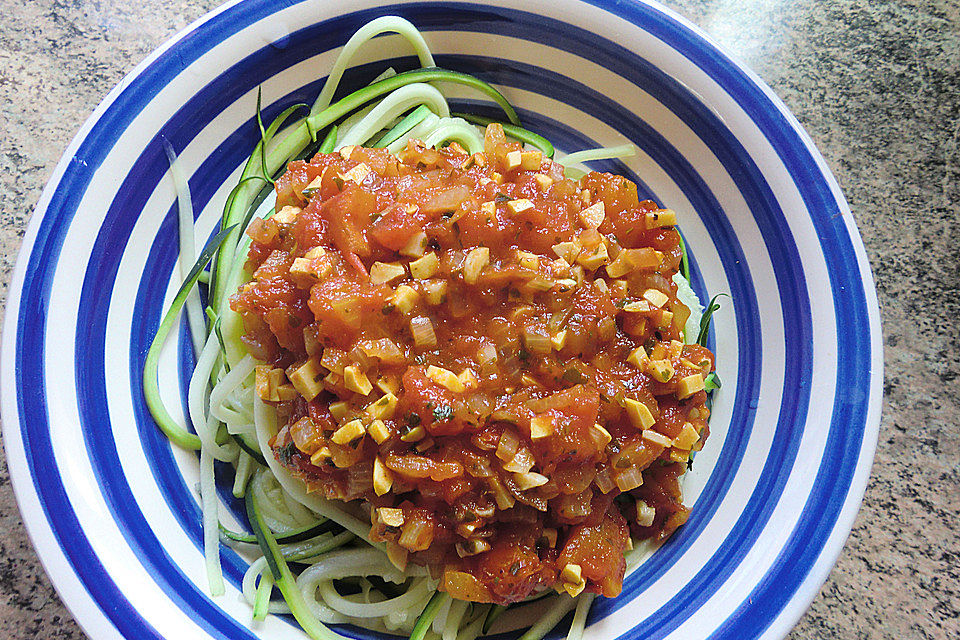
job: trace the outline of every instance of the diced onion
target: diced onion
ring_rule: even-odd
[[[404,523],[401,535],[398,542],[401,546],[411,551],[421,551],[430,547],[434,537],[434,525],[432,521],[426,521],[418,519],[411,519]]]
[[[415,317],[410,320],[411,333],[416,345],[421,347],[436,346],[437,342],[437,337],[432,323],[430,319],[426,317]]]
[[[504,465],[504,469],[509,472],[522,474],[528,472],[533,468],[535,461],[533,456],[529,449],[521,446],[511,460]]]
[[[372,340],[363,342],[360,347],[367,356],[378,359],[389,364],[402,364],[404,360],[404,354],[394,341],[388,338],[382,338],[377,340]]]
[[[616,485],[613,479],[613,475],[609,467],[604,467],[600,472],[599,471],[594,479],[595,483],[602,493],[606,494],[613,490]]]
[[[523,335],[524,345],[528,351],[536,354],[543,355],[549,354],[552,350],[552,346],[549,335],[543,330],[528,327],[523,330]]]
[[[347,471],[347,477],[344,500],[353,500],[361,497],[373,487],[373,462],[365,461],[351,465]]]
[[[427,213],[449,212],[456,211],[469,194],[468,188],[463,185],[457,185],[435,195],[422,205],[421,209]]]
[[[510,429],[505,429],[500,438],[496,451],[496,456],[500,459],[505,462],[512,460],[518,451],[519,445],[519,437]]]
[[[642,470],[638,467],[630,467],[616,475],[615,480],[617,487],[622,491],[628,491],[643,485]]]
[[[470,454],[464,465],[466,472],[473,477],[489,477],[493,475],[493,470],[488,459],[482,456]]]
[[[485,343],[478,349],[476,358],[477,362],[482,365],[489,362],[493,362],[497,360],[497,354],[496,349],[491,343]]]
[[[495,405],[494,401],[487,395],[483,393],[473,393],[465,401],[465,405],[470,412],[478,416],[483,417],[488,416],[492,411]]]

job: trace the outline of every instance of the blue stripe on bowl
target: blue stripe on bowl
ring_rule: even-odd
[[[69,219],[72,214],[72,209],[66,212],[59,210],[55,206],[51,206],[44,221],[44,223],[41,227],[41,232],[38,236],[37,247],[49,247],[48,239],[51,231],[49,223],[55,216],[51,213],[56,211],[56,217],[60,217],[64,215]],[[36,278],[37,274],[42,270],[36,266],[35,257],[41,254],[35,250],[34,254],[31,255],[31,263],[28,267],[28,271],[34,278],[28,278],[27,282],[35,283],[39,282]],[[218,21],[215,19],[211,23],[201,26],[197,33],[191,35],[188,39],[189,42],[199,37],[200,33],[205,32],[208,34],[216,32],[214,31],[210,31],[211,24]],[[68,170],[69,175],[65,175],[61,184],[65,184],[68,179],[78,179],[82,182],[89,179],[89,176],[75,175],[80,172]],[[20,330],[20,337],[23,338],[23,334],[29,332],[24,329],[24,324],[25,309],[30,307],[25,303],[21,308],[20,326],[18,327]],[[850,263],[854,266],[853,273],[858,276],[859,275],[856,269],[856,262],[855,258],[848,259],[847,272],[844,273],[849,277],[850,271],[849,272]],[[29,415],[27,412],[28,399],[23,399],[21,402],[21,415],[24,416]],[[51,272],[50,270],[45,270],[47,273],[47,277],[39,280],[41,287],[45,286],[49,289],[49,276]],[[35,334],[33,346],[42,346],[42,334]],[[24,300],[26,301],[29,297],[32,288],[35,288],[35,284],[33,287],[25,287],[24,291],[25,295]],[[52,501],[49,502],[45,501],[45,505],[47,508],[48,518],[53,510],[49,507],[52,505]],[[41,397],[39,404],[34,402],[31,406],[33,408],[37,408],[44,409]],[[814,164],[812,168],[814,171],[814,178],[818,178],[822,183],[822,177],[816,173],[817,170]],[[82,146],[80,150],[88,152],[93,151],[98,151],[102,152],[103,148],[95,149],[85,149]],[[45,492],[43,488],[38,485],[38,493],[43,493],[42,498],[46,495],[52,495]],[[18,352],[18,356],[25,356],[29,354],[29,350],[25,355],[23,348],[21,346]],[[50,254],[42,253],[44,259],[49,259],[50,255],[57,255],[55,250]],[[27,432],[31,430],[29,429],[24,422],[25,440],[27,442]],[[69,513],[70,507],[66,504],[67,519],[69,519],[73,515]],[[31,469],[34,473],[35,484],[37,484],[36,466]],[[22,359],[18,357],[18,362],[27,362],[30,358],[23,357]],[[54,238],[52,242],[55,245],[59,244],[60,238]],[[164,61],[164,57],[161,55],[161,60],[154,64],[160,65]],[[241,5],[241,7],[250,7],[258,3],[251,3],[248,5]],[[652,17],[657,18],[663,20],[663,17],[657,14]],[[38,349],[31,352],[35,354],[42,352]],[[236,8],[227,11],[228,15],[232,11],[237,11],[237,9]],[[108,109],[108,114],[105,114],[105,117],[113,115]],[[17,344],[19,345],[23,345],[26,343],[22,340]],[[30,367],[20,367],[21,372]],[[229,27],[232,28],[239,23],[235,22]],[[129,95],[130,88],[123,94],[125,95]],[[702,43],[698,45],[702,48],[707,48]],[[805,149],[800,148],[800,153],[805,153]],[[840,241],[843,241],[843,235],[838,233],[840,236]],[[74,567],[78,564],[73,560],[70,561],[74,563]],[[226,16],[222,15],[217,18],[222,19]],[[38,415],[45,416],[45,411]],[[262,3],[256,6],[264,7]],[[136,82],[131,86],[136,88]],[[865,318],[865,312],[860,315]],[[84,580],[89,585],[90,581]],[[656,26],[656,20],[654,20],[654,26]],[[826,195],[830,195],[828,189]],[[841,229],[842,232],[845,233],[845,229]],[[849,244],[849,238],[847,238],[847,244]],[[761,95],[760,98],[764,99],[765,97]],[[859,304],[863,305],[862,299]],[[796,138],[796,133],[792,135]],[[825,189],[827,187],[821,187],[821,189]],[[41,379],[42,381],[42,373],[40,373]],[[41,445],[42,443],[42,433],[41,435]],[[799,570],[804,571],[804,567]],[[97,132],[91,132],[92,135]],[[39,338],[39,343],[37,342],[37,338]],[[43,387],[34,387],[38,389]],[[47,264],[51,264],[52,261],[47,263]],[[37,367],[35,370],[40,371]],[[22,376],[19,380],[23,380]],[[833,526],[831,522],[829,526]],[[102,571],[102,567],[98,569]],[[115,601],[110,604],[115,604]],[[88,144],[90,140],[88,137]],[[191,59],[188,55],[188,59]],[[749,90],[751,87],[747,87]],[[95,152],[93,155],[97,155]],[[41,300],[44,298],[38,298]]]

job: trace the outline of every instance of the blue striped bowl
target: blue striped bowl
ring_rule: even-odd
[[[785,107],[760,81],[682,19],[650,3],[565,0],[409,3],[381,7],[369,0],[284,2],[249,0],[229,4],[201,20],[156,52],[108,95],[71,144],[37,206],[17,265],[5,321],[2,360],[3,436],[19,503],[35,545],[60,594],[92,638],[301,638],[298,627],[277,617],[252,630],[249,608],[237,598],[239,580],[250,559],[225,548],[222,554],[229,594],[215,600],[206,595],[194,456],[171,447],[148,416],[141,391],[141,367],[160,313],[175,290],[176,227],[174,193],[161,140],[169,140],[182,157],[195,201],[201,241],[214,226],[228,185],[257,138],[253,118],[257,87],[262,86],[268,117],[315,94],[339,47],[354,30],[378,14],[401,13],[424,30],[441,66],[468,71],[496,84],[518,107],[526,125],[547,135],[564,151],[631,141],[642,151],[635,160],[598,166],[631,176],[646,195],[678,211],[695,263],[694,287],[702,297],[727,291],[733,299],[716,316],[714,344],[724,387],[716,396],[710,439],[685,482],[690,521],[626,580],[622,596],[595,604],[587,630],[590,638],[782,638],[800,616],[833,565],[852,524],[867,479],[878,431],[882,364],[878,309],[868,265],[848,207],[818,152]],[[366,47],[346,83],[359,86],[391,64],[402,69],[414,61],[397,38],[385,37]],[[190,359],[183,333],[164,353],[160,379],[169,404],[179,407]],[[228,521],[237,507],[223,491]],[[375,635],[347,627],[342,633],[359,637]]]

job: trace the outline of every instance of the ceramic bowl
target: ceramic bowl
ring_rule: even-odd
[[[357,28],[377,15],[401,14],[420,27],[441,66],[472,73],[498,86],[517,107],[524,125],[549,137],[562,152],[631,141],[641,150],[637,159],[595,165],[635,179],[642,194],[676,210],[693,259],[693,286],[703,299],[727,292],[711,338],[723,387],[715,396],[710,438],[685,482],[686,500],[693,510],[688,523],[626,579],[621,596],[597,601],[589,617],[588,638],[779,639],[789,632],[831,569],[854,520],[871,465],[879,420],[882,360],[878,309],[869,269],[850,211],[818,151],[790,113],[762,82],[689,23],[655,4],[640,1],[516,0],[399,3],[385,7],[369,0],[244,1],[230,3],[199,21],[155,52],[107,96],[70,145],[42,197],[26,236],[9,297],[2,351],[3,437],[17,496],[34,544],[59,593],[88,634],[97,640],[158,638],[279,639],[304,637],[297,626],[281,616],[254,627],[237,585],[250,559],[226,547],[222,554],[228,594],[215,600],[208,595],[203,566],[195,455],[172,448],[148,416],[141,389],[142,362],[159,318],[178,285],[175,196],[162,141],[173,144],[190,179],[201,243],[212,230],[237,170],[259,137],[253,117],[259,86],[268,119],[288,105],[314,97],[339,48]],[[390,64],[401,70],[415,61],[399,37],[381,37],[364,48],[344,82],[352,87],[368,82]],[[160,379],[169,405],[181,405],[189,344],[183,333],[164,352]],[[455,104],[483,111],[474,94],[452,88]],[[339,631],[358,638],[375,635],[349,626]],[[227,519],[238,509],[222,492]]]

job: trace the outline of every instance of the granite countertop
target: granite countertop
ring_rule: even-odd
[[[960,334],[953,322],[960,314],[960,6],[954,0],[667,0],[667,5],[694,21],[751,66],[787,104],[813,138],[846,194],[861,232],[877,283],[885,344],[885,396],[877,457],[862,508],[838,564],[790,639],[960,639]],[[0,219],[0,300],[6,298],[9,277],[30,213],[64,148],[104,94],[161,42],[216,5],[216,0],[187,0],[175,3],[153,0],[0,0]],[[0,638],[76,640],[84,636],[50,585],[27,538],[3,462],[0,457]]]

